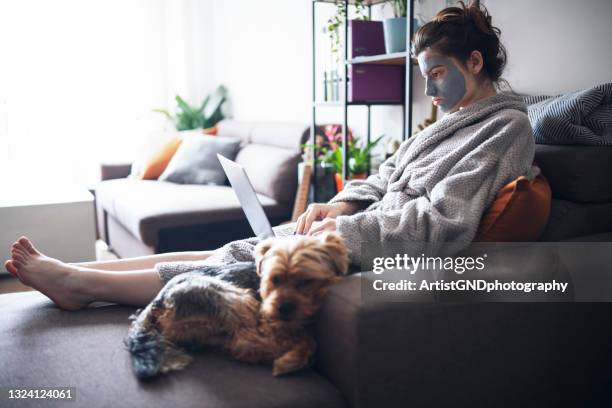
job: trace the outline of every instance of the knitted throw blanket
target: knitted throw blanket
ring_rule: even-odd
[[[528,115],[533,128],[536,143],[541,144],[597,145],[612,145],[612,83],[605,83],[591,88],[557,96],[526,96],[522,98],[528,106]]]
[[[397,152],[382,164],[378,173],[365,180],[355,180],[348,183],[343,190],[329,202],[362,201],[370,204],[365,210],[353,215],[338,216],[336,224],[348,247],[352,264],[361,265],[361,247],[363,243],[381,244],[396,241],[413,243],[438,243],[453,242],[453,252],[467,247],[474,237],[483,214],[503,186],[520,176],[535,177],[538,169],[532,166],[535,148],[532,130],[526,112],[526,107],[519,96],[499,93],[442,118],[402,144]],[[156,267],[164,283],[178,273],[187,272],[201,265],[253,260],[253,248],[259,239],[251,238],[230,243],[217,250],[206,261],[157,263]],[[410,245],[410,251],[414,250],[414,245]]]

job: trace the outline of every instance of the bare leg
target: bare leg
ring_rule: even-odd
[[[84,268],[80,271],[80,279],[75,280],[77,284],[75,292],[84,295],[85,300],[88,304],[94,301],[102,301],[137,306],[145,306],[157,295],[164,285],[161,281],[157,272],[155,269],[147,269],[128,271],[107,271]]]
[[[107,261],[100,261],[76,263],[69,263],[72,265],[95,269],[111,271],[128,271],[140,269],[152,269],[156,263],[170,261],[192,261],[203,260],[212,254],[213,251],[186,251],[184,252],[176,252],[129,258]]]
[[[156,270],[152,268],[146,268],[130,270],[103,270],[72,264],[68,264],[46,256],[36,249],[27,238],[23,237],[12,246],[12,259],[5,262],[5,267],[25,284],[39,290],[53,301],[59,307],[65,310],[77,310],[86,306],[95,301],[113,302],[130,305],[143,306],[150,302],[157,294],[163,285]],[[161,257],[154,258],[146,257],[147,266],[161,261]],[[113,267],[126,265],[113,261],[109,261],[114,263]],[[204,259],[200,253],[197,259]],[[178,260],[174,258],[169,260]]]

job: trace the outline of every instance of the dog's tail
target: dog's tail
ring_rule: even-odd
[[[149,379],[166,372],[173,370],[178,370],[183,368],[191,362],[191,357],[180,348],[163,338],[158,331],[153,328],[147,330],[136,320],[132,326],[128,335],[125,339],[124,343],[131,355],[132,368],[136,376],[140,379]]]

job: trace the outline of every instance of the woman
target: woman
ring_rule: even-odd
[[[387,243],[401,241],[438,243],[449,242],[458,243],[457,248],[468,245],[473,239],[482,216],[502,186],[522,175],[533,176],[534,141],[525,106],[518,97],[495,91],[506,62],[506,52],[499,40],[499,30],[492,26],[489,13],[476,2],[466,6],[460,2],[459,6],[444,9],[417,31],[411,48],[426,83],[426,93],[446,114],[438,121],[403,143],[395,154],[381,165],[379,173],[363,181],[353,181],[327,204],[314,204],[298,219],[296,233],[312,235],[327,230],[337,230],[344,237],[353,263],[360,264],[361,242]],[[106,301],[140,306],[148,303],[171,277],[202,264],[251,260],[256,238],[232,242],[213,252],[184,252],[105,262],[69,264],[44,256],[23,236],[13,245],[12,259],[5,262],[6,268],[24,283],[41,291],[63,309],[76,310],[94,301]]]

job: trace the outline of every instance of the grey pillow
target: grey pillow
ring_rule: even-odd
[[[230,159],[234,159],[238,151],[240,143],[239,139],[214,136],[198,135],[190,135],[185,137],[183,141],[163,172],[157,180],[172,182],[182,184],[208,184],[223,185],[227,179],[217,157],[217,152]]]

